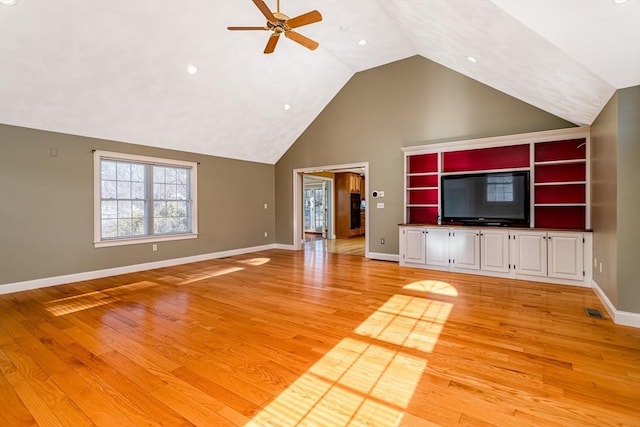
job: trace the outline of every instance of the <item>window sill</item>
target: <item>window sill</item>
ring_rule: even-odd
[[[135,238],[118,239],[98,241],[94,242],[94,247],[97,248],[119,246],[131,245],[148,243],[152,243],[190,239],[194,239],[198,237],[198,233],[191,233],[185,234],[159,236],[154,236]]]

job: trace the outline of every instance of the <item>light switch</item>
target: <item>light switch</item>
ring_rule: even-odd
[[[384,202],[379,202],[376,204],[376,208],[379,209],[384,209],[385,205]]]

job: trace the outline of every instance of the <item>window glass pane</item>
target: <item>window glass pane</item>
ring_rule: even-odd
[[[153,181],[156,183],[163,183],[165,182],[164,177],[164,168],[159,166],[153,166]]]
[[[113,219],[117,218],[117,201],[102,201],[101,204],[101,218],[106,219],[115,218]]]
[[[117,220],[115,219],[108,219],[106,220],[102,220],[101,223],[101,227],[102,229],[101,234],[103,238],[112,238],[117,237]]]
[[[145,187],[144,183],[138,182],[133,182],[131,185],[131,198],[133,199],[144,200],[145,198]]]
[[[145,165],[139,164],[132,164],[131,169],[131,181],[140,182],[145,182]]]
[[[118,214],[118,218],[131,218],[132,216],[132,202],[130,201],[119,200],[117,203],[118,204],[118,208],[117,212]]]
[[[101,179],[106,180],[115,180],[116,178],[116,162],[114,161],[105,160],[101,160]]]
[[[166,199],[165,194],[165,184],[162,184],[154,183],[153,187],[154,195],[153,193],[154,199],[156,199],[162,200]]]
[[[131,178],[131,167],[130,163],[118,162],[117,165],[117,180],[120,181],[129,181]]]
[[[143,201],[133,201],[132,204],[132,218],[137,218],[144,219],[144,212],[145,202]]]
[[[176,199],[181,200],[187,200],[188,193],[187,190],[187,185],[176,185]]]
[[[183,184],[183,185],[187,184],[187,172],[189,172],[185,169],[177,169],[176,174],[176,183],[179,184]]]
[[[127,237],[131,235],[131,220],[130,218],[126,218],[124,219],[118,219],[117,224],[117,231],[118,237]]]
[[[118,181],[117,184],[117,198],[120,199],[130,199],[131,197],[131,183],[127,181]]]
[[[171,200],[175,200],[177,197],[177,186],[174,184],[167,184],[166,187],[166,199]]]
[[[104,199],[114,199],[117,197],[116,186],[116,181],[108,180],[103,180],[101,184],[102,184],[102,194],[101,198]]]
[[[170,183],[175,183],[176,181],[176,169],[174,168],[165,168],[165,182]]]

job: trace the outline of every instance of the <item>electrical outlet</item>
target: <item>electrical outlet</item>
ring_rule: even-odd
[[[380,243],[383,244],[385,244],[385,238],[383,237],[380,238]]]
[[[266,203],[264,203],[264,208],[265,210],[268,209],[268,204]]]
[[[597,259],[598,258],[594,257],[594,268],[597,268]]]
[[[599,265],[599,272],[602,273],[602,262],[600,262]]]
[[[264,233],[264,237],[267,238],[268,236],[268,232],[265,231]]]
[[[153,244],[152,247],[152,251],[157,251],[157,244]]]

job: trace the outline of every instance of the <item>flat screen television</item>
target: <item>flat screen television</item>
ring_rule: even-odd
[[[441,177],[441,212],[443,224],[493,225],[500,226],[529,226],[530,205],[529,200],[529,171],[513,171],[510,172],[462,174],[458,175],[445,175]]]

